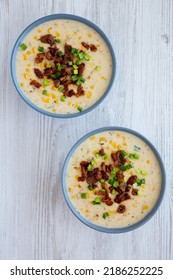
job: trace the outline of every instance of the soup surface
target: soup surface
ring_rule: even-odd
[[[162,179],[160,166],[155,155],[149,146],[141,139],[129,133],[121,131],[105,131],[92,136],[83,142],[75,151],[68,164],[66,183],[68,189],[68,193],[72,203],[79,213],[89,221],[100,226],[111,228],[122,228],[136,223],[141,220],[152,210],[158,199],[160,192]]]
[[[18,82],[27,98],[38,107],[49,112],[61,114],[66,114],[80,112],[88,108],[98,101],[104,94],[110,82],[112,74],[112,58],[108,47],[104,40],[95,30],[84,24],[78,21],[68,20],[59,20],[44,22],[28,33],[19,47],[16,59],[16,74]]]

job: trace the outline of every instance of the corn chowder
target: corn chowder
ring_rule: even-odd
[[[100,226],[111,228],[120,228],[129,226],[136,223],[141,220],[150,212],[157,202],[161,188],[161,170],[157,159],[150,147],[141,139],[129,133],[118,131],[105,131],[92,136],[83,142],[75,151],[68,165],[66,183],[68,189],[68,193],[72,203],[79,213],[89,221]]]
[[[71,20],[61,20],[59,19],[46,22],[38,26],[28,33],[19,47],[16,59],[16,73],[18,82],[27,98],[37,106],[42,109],[51,112],[61,114],[66,114],[80,112],[88,108],[98,101],[104,94],[110,82],[112,74],[112,61],[109,49],[102,37],[93,29],[86,25],[77,21]]]

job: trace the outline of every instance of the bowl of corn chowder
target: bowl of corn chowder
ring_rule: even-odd
[[[73,213],[78,219],[88,226],[99,231],[110,233],[119,233],[133,230],[141,226],[149,220],[155,213],[159,207],[163,197],[165,188],[165,170],[161,159],[156,149],[145,137],[134,131],[126,128],[118,127],[106,127],[91,132],[80,139],[73,147],[66,158],[63,169],[62,180],[62,186],[66,202]]]
[[[25,102],[38,111],[49,116],[61,118],[66,118],[79,116],[90,111],[102,102],[107,95],[113,83],[116,70],[116,63],[113,49],[109,40],[100,28],[93,23],[81,17],[67,14],[53,14],[39,19],[27,27],[19,37],[14,46],[11,58],[11,73],[14,84],[18,92]]]

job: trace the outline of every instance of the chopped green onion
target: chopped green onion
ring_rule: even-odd
[[[143,184],[145,184],[145,179],[139,179],[139,177],[136,181],[137,185],[140,186]]]
[[[60,50],[58,53],[58,57],[59,55],[61,57],[63,54],[62,50],[61,52]]]
[[[57,63],[57,67],[58,71],[61,71],[62,67],[60,63]]]
[[[98,153],[96,153],[95,156],[97,158],[99,158],[100,154]]]
[[[136,153],[132,154],[133,153],[129,154],[129,158],[134,159],[139,159],[139,154]]]
[[[121,154],[124,158],[126,156],[126,152],[123,150],[121,150]]]
[[[141,184],[145,184],[145,179],[141,179]]]
[[[97,71],[101,70],[100,69],[100,66],[96,66],[95,69]]]
[[[126,170],[133,168],[134,167],[130,164],[127,164],[126,166]]]
[[[101,202],[101,198],[100,197],[96,197],[93,202],[94,205],[102,203]]]
[[[104,220],[105,219],[109,216],[108,212],[104,212],[103,215]]]
[[[109,155],[105,154],[101,157],[105,160],[106,160],[108,156]]]
[[[113,194],[115,194],[115,190],[114,188],[111,192],[111,194],[115,195]]]
[[[87,168],[88,171],[90,171],[94,168],[93,167],[90,163]]]
[[[118,187],[119,184],[118,181],[114,181],[113,186],[113,187],[117,188],[115,187]]]
[[[56,79],[60,77],[61,76],[60,72],[56,72],[56,73],[51,75],[52,78]]]
[[[141,196],[143,195],[143,192],[140,190],[138,190],[138,195]]]
[[[47,90],[43,90],[42,94],[46,95],[47,94]]]
[[[77,81],[78,79],[77,75],[73,75],[72,77],[72,81]]]
[[[101,192],[106,192],[106,190],[105,189],[101,189]]]
[[[141,148],[135,145],[134,146],[134,151],[139,152]]]
[[[110,176],[111,180],[112,179],[116,177],[115,173],[111,173]]]
[[[44,47],[39,46],[38,49],[39,52],[44,52]]]
[[[123,171],[126,171],[126,166],[125,165],[121,165],[120,169]]]
[[[141,172],[140,168],[139,170],[138,168],[136,171],[137,174],[140,174]]]
[[[79,59],[82,60],[85,58],[85,54],[83,52],[79,52],[78,55]]]
[[[64,91],[63,90],[63,87],[59,87],[58,90],[60,92]]]
[[[78,74],[78,70],[76,68],[73,72],[74,74]]]
[[[59,39],[55,39],[55,42],[59,44],[61,43],[61,40]]]
[[[74,69],[78,69],[78,66],[74,64],[73,67]]]
[[[74,54],[77,54],[78,52],[79,51],[75,48],[72,48],[71,52]]]
[[[22,50],[26,50],[27,48],[27,47],[23,42],[20,46]]]
[[[89,184],[88,188],[91,192],[94,188],[90,185]]]
[[[81,193],[81,198],[83,199],[87,199],[86,193]]]
[[[49,81],[45,79],[43,82],[44,87],[45,86],[48,86],[49,85]]]
[[[102,179],[101,178],[100,183],[104,183],[105,181],[106,180]]]
[[[82,112],[83,110],[84,109],[80,106],[78,106],[78,111]]]
[[[83,61],[79,59],[78,59],[76,62],[77,66],[78,65]]]
[[[91,56],[89,54],[85,54],[84,58],[86,59],[84,60],[88,60],[87,61],[91,59]]]
[[[147,174],[147,172],[142,170],[141,173],[142,175],[146,176]]]
[[[73,62],[71,61],[67,63],[69,64],[67,65],[72,66],[73,64]]]
[[[115,180],[111,179],[107,182],[111,185],[113,185],[114,181]]]
[[[96,164],[96,160],[94,158],[91,162],[92,165]]]
[[[52,64],[51,63],[47,63],[46,67],[48,68],[52,68]]]
[[[62,95],[60,99],[62,102],[65,102],[66,97],[63,95]]]
[[[113,172],[117,173],[119,169],[116,167],[114,169],[113,167]]]

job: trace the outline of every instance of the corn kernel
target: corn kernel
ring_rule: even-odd
[[[102,138],[99,138],[100,143],[101,142],[106,141],[106,138],[104,137],[100,137]]]
[[[47,30],[48,33],[50,33],[52,29],[52,27],[49,27]]]
[[[28,68],[26,68],[26,72],[30,73],[30,69]]]
[[[79,35],[78,40],[81,40],[82,38],[82,36],[80,36]]]
[[[95,88],[94,87],[94,85],[90,86],[91,89]]]
[[[122,147],[120,146],[122,145],[119,145],[117,147],[119,151]]]
[[[92,94],[91,91],[88,91],[86,95],[86,98],[90,99]]]
[[[108,142],[111,144],[114,142],[111,140]]]
[[[20,86],[23,87],[24,87],[24,83],[20,83]]]
[[[55,99],[58,97],[53,93],[52,94],[52,98]]]
[[[68,106],[72,105],[71,104],[70,100],[68,103]]]
[[[114,210],[110,210],[108,211],[109,215],[113,215],[117,212]]]
[[[29,63],[26,65],[29,67],[32,65]]]
[[[53,86],[51,89],[53,90],[57,90],[57,88]]]
[[[91,136],[90,139],[90,140],[94,140],[96,137],[95,136]]]
[[[68,192],[72,192],[72,189],[70,188],[69,187]]]
[[[74,199],[77,197],[74,195],[72,195],[71,198]]]
[[[32,47],[32,53],[35,54],[36,54],[36,48],[34,47]]]
[[[50,102],[50,98],[48,97],[44,98],[41,100],[46,103],[49,103]]]
[[[25,54],[23,54],[23,59],[26,60],[27,60],[27,55]]]
[[[47,94],[45,95],[50,97],[52,95],[49,93],[45,93]]]
[[[150,164],[150,160],[147,160],[146,163],[149,164]]]
[[[45,64],[44,66],[44,62],[42,62],[39,64],[40,68],[44,68]]]
[[[87,209],[84,211],[87,213],[89,213],[89,210]]]
[[[78,108],[79,106],[78,101],[77,103],[76,101],[75,108]]]
[[[56,30],[55,35],[56,37],[60,37],[60,33],[57,31]]]
[[[32,53],[29,51],[27,51],[27,54],[30,55]]]
[[[38,29],[37,32],[40,33],[42,32],[42,29]]]
[[[124,143],[123,142],[123,146],[126,146],[128,144]]]
[[[58,26],[58,24],[56,23],[53,24],[56,26]]]
[[[77,176],[76,174],[75,179],[78,180],[78,175]]]
[[[90,194],[88,193],[86,193],[87,200],[88,199],[90,198]]]
[[[101,76],[101,77],[102,80],[106,80],[106,77],[105,76]]]
[[[54,101],[54,103],[58,104],[58,100],[57,97]]]
[[[116,142],[112,142],[111,144],[113,147],[114,148],[118,147],[117,146]]]
[[[116,136],[119,137],[120,137],[120,133],[117,133]]]
[[[146,204],[142,206],[142,210],[144,211],[149,209],[149,205],[147,204]]]
[[[78,33],[75,31],[72,33],[75,35]]]
[[[38,40],[38,36],[36,35],[35,34],[34,39]]]
[[[57,111],[55,107],[54,109],[53,107],[52,112],[56,112]]]
[[[88,37],[90,38],[94,36],[90,33],[88,33]]]
[[[24,76],[24,77],[27,81],[28,77],[28,74],[25,73]]]

